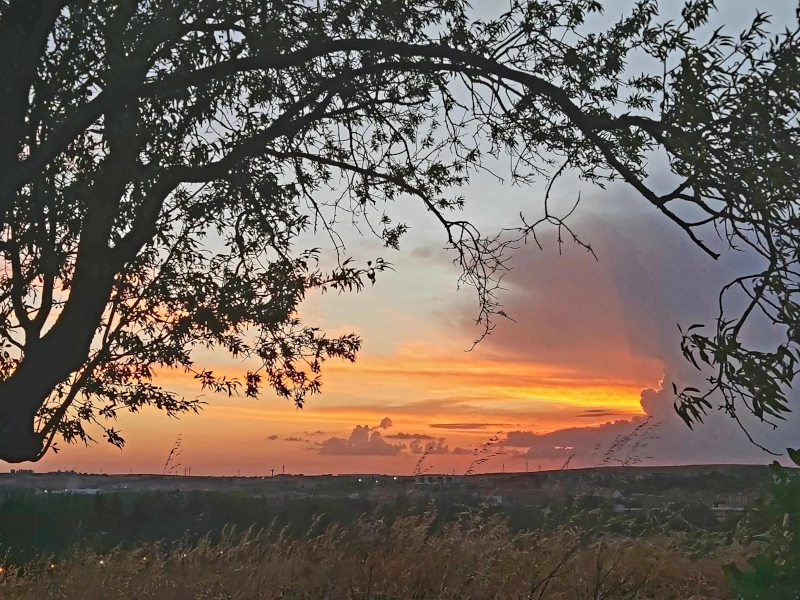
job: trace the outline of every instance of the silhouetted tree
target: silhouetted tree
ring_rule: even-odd
[[[504,14],[479,20],[463,0],[1,0],[0,5],[0,247],[4,268],[0,276],[0,458],[10,462],[40,459],[56,437],[88,441],[87,422],[100,427],[111,444],[124,444],[112,423],[116,413],[154,406],[171,415],[197,410],[199,404],[152,383],[156,368],[189,368],[204,387],[256,396],[265,384],[300,405],[319,388],[319,369],[326,358],[354,359],[361,341],[354,334],[331,338],[297,320],[297,305],[310,290],[357,290],[389,265],[380,259],[362,264],[346,259],[337,228],[343,215],[368,227],[394,249],[407,228],[385,212],[400,197],[416,197],[438,222],[466,282],[477,288],[484,335],[503,311],[494,295],[510,248],[545,225],[588,249],[548,201],[553,180],[568,170],[597,185],[622,179],[712,258],[718,253],[699,237],[713,226],[730,246],[745,247],[764,258],[764,269],[731,283],[750,297],[743,312],[723,315],[709,336],[692,326],[683,341],[687,359],[716,368],[711,384],[731,414],[742,400],[755,415],[774,418],[787,410],[784,386],[794,378],[800,328],[797,294],[799,143],[797,127],[799,77],[797,27],[776,37],[766,34],[763,14],[738,38],[700,30],[713,6],[711,0],[687,1],[680,20],[664,23],[653,0],[643,0],[608,30],[589,32],[584,20],[603,8],[598,0],[512,0]],[[543,216],[497,235],[484,233],[454,213],[465,204],[457,189],[502,153],[510,157],[512,183],[547,181]],[[199,345],[261,360],[262,367],[238,380],[221,377],[195,364],[191,350]],[[739,335],[746,321],[760,310],[782,328],[786,339],[768,351],[746,348]],[[298,235],[312,227],[330,235],[341,259],[330,271],[317,268],[318,251],[295,249]],[[675,187],[661,192],[647,176],[648,156],[657,149],[667,154]],[[675,388],[686,421],[701,418],[711,396]],[[658,64],[650,74],[629,74],[625,62],[635,53]]]

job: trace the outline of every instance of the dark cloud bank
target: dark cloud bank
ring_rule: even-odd
[[[482,344],[481,352],[539,364],[570,365],[586,376],[627,378],[642,364],[661,364],[665,389],[644,389],[641,394],[642,417],[614,419],[614,411],[588,408],[575,416],[585,419],[610,418],[606,424],[590,427],[575,427],[545,434],[519,430],[507,432],[503,444],[524,458],[554,460],[574,454],[573,466],[597,463],[609,447],[648,422],[618,455],[635,454],[645,464],[753,462],[770,462],[773,458],[750,443],[735,421],[720,411],[712,411],[705,422],[690,430],[674,412],[671,384],[701,386],[706,376],[696,371],[680,354],[678,324],[706,323],[713,326],[717,311],[717,295],[722,286],[744,272],[752,272],[760,266],[744,253],[724,252],[722,258],[715,262],[691,244],[682,231],[638,201],[623,195],[590,216],[573,223],[581,238],[591,243],[599,259],[595,261],[584,249],[566,242],[561,256],[554,235],[543,235],[543,251],[530,244],[516,253],[500,299],[514,322],[500,321],[495,331]],[[739,416],[755,440],[778,452],[800,445],[798,412],[792,412],[776,431],[739,410]],[[750,342],[767,343],[775,333],[766,322],[755,321],[746,333]],[[458,327],[474,331],[474,305],[465,305]],[[630,450],[647,427],[647,438]],[[714,230],[705,233],[710,241],[715,235]],[[452,424],[444,428],[460,428]]]
[[[623,194],[573,224],[575,231],[597,252],[597,262],[584,249],[566,242],[560,256],[554,234],[539,236],[545,249],[540,251],[531,243],[514,256],[500,299],[514,322],[502,321],[477,350],[485,355],[540,365],[569,366],[579,377],[629,381],[646,367],[652,379],[653,364],[663,376],[663,385],[642,390],[640,400],[643,416],[629,418],[609,408],[586,408],[574,415],[578,419],[609,419],[599,426],[578,426],[543,434],[500,423],[469,422],[433,423],[430,428],[445,431],[503,431],[494,453],[538,462],[549,469],[570,457],[572,466],[631,463],[641,464],[764,463],[774,459],[750,443],[735,421],[714,409],[705,422],[690,430],[674,412],[671,384],[703,386],[705,376],[689,365],[680,354],[678,324],[706,323],[713,326],[719,289],[738,275],[759,268],[748,255],[727,252],[715,262],[691,244],[682,231],[640,201]],[[393,422],[387,417],[376,427],[357,425],[348,438],[332,437],[317,445],[320,453],[333,455],[388,456],[423,453],[465,455],[475,453],[475,448],[449,448],[444,438],[412,433],[385,434]],[[796,411],[775,431],[741,411],[740,418],[755,440],[778,452],[800,445],[800,420]],[[444,321],[460,331],[474,332],[475,302],[467,302],[441,316]],[[747,334],[752,342],[768,342],[774,333],[766,323],[755,322]],[[449,260],[438,251],[421,249],[414,255],[421,261]],[[707,241],[716,234],[709,230]]]

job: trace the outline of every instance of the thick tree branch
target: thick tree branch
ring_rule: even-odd
[[[26,335],[26,343],[34,341],[35,335],[27,308],[24,303],[24,299],[27,293],[27,286],[25,274],[22,271],[18,244],[14,244],[12,239],[11,247],[8,254],[12,269],[11,292],[11,297],[14,314],[16,318]],[[28,275],[29,281],[32,281],[33,276]]]
[[[575,124],[585,131],[619,129],[645,122],[633,118],[612,120],[592,117],[581,111],[560,88],[532,74],[512,69],[493,60],[461,50],[433,44],[412,44],[387,40],[358,38],[324,41],[284,55],[258,56],[229,60],[185,74],[170,75],[161,81],[141,85],[122,85],[111,91],[105,91],[67,117],[40,146],[37,151],[0,180],[0,190],[15,190],[28,183],[36,173],[64,150],[82,132],[105,112],[133,98],[170,98],[191,87],[205,85],[232,75],[255,71],[288,69],[326,55],[349,52],[373,52],[410,58],[447,59],[453,64],[443,63],[434,67],[429,62],[417,65],[407,62],[394,64],[394,68],[412,70],[418,68],[427,71],[437,68],[444,72],[465,72],[476,68],[500,77],[523,84],[531,94],[545,97],[557,104]],[[8,208],[0,198],[0,215]],[[630,182],[641,191],[643,186]]]
[[[30,100],[30,92],[37,75],[36,70],[53,26],[63,9],[69,2],[65,0],[11,0],[3,12],[0,22],[0,116],[0,182],[20,168],[17,157],[23,142],[26,118]],[[0,221],[13,202],[14,195],[21,185],[4,185],[0,183]]]

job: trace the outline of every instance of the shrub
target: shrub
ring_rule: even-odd
[[[727,576],[732,583],[737,597],[743,600],[800,600],[800,480],[796,471],[782,468],[777,462],[773,464],[774,479],[769,498],[761,501],[749,512],[742,525],[746,528],[746,539],[760,544],[759,552],[749,559],[749,569],[742,570],[734,564],[726,565],[725,570]]]
[[[688,554],[680,535],[630,537],[610,535],[588,536],[570,525],[547,531],[513,533],[504,519],[465,513],[433,535],[434,513],[421,515],[399,517],[391,523],[366,517],[347,527],[332,526],[320,533],[294,538],[279,528],[235,534],[229,529],[216,544],[207,539],[194,544],[180,544],[167,548],[153,543],[102,555],[87,551],[73,553],[56,564],[39,559],[0,578],[0,597],[5,599],[86,598],[173,600],[188,598],[281,598],[285,600],[464,600],[599,600],[691,598],[695,600],[730,597],[720,565],[742,549],[731,546],[699,559]]]

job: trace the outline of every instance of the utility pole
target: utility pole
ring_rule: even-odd
[[[282,474],[285,475],[285,465],[282,465]]]
[[[240,475],[240,470],[241,469],[237,468],[237,477],[241,476]]]
[[[525,463],[526,467],[526,473],[528,473],[528,463],[527,459]]]
[[[274,477],[274,473],[275,469],[273,469],[275,468],[271,469],[271,476]]]

